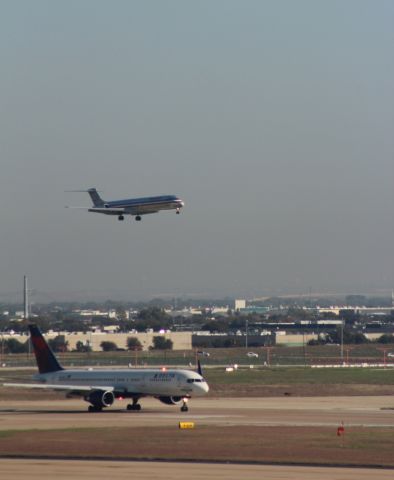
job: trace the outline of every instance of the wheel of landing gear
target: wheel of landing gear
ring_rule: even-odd
[[[141,405],[139,404],[128,404],[126,408],[127,408],[128,411],[140,411],[141,409]]]
[[[141,221],[141,216],[137,215],[135,218],[136,221]]]
[[[94,405],[90,405],[88,408],[88,412],[100,412],[102,411],[102,407]]]
[[[124,220],[124,216],[123,215],[119,215],[118,219],[119,221],[123,221]]]
[[[180,412],[187,412],[188,411],[188,407],[185,405],[183,405],[180,410],[182,411]]]

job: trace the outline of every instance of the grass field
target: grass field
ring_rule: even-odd
[[[242,369],[229,373],[223,373],[223,369],[207,369],[204,374],[208,383],[221,385],[242,384],[283,385],[306,384],[339,384],[394,385],[394,369],[351,368],[347,369],[330,368],[324,369],[300,368],[296,367],[290,368],[283,367],[279,368]]]
[[[288,347],[279,346],[267,348],[263,347],[255,348],[247,348],[204,349],[209,355],[200,359],[207,367],[233,364],[261,366],[266,365],[272,366],[281,365],[297,365],[302,366],[316,364],[340,364],[344,361],[357,364],[368,362],[375,363],[384,361],[384,354],[380,346],[373,344],[344,346],[343,359],[341,356],[340,347],[336,345],[324,346]],[[80,366],[95,366],[136,365],[140,366],[159,365],[189,366],[196,364],[196,350],[188,350],[186,351],[99,352],[84,353],[70,352],[57,354],[61,362],[65,367]],[[12,367],[35,367],[35,360],[33,354],[15,354],[13,355],[3,355],[0,360],[0,364]],[[246,354],[251,351],[258,353],[259,358],[249,358]],[[394,345],[385,346],[387,353],[394,352]],[[386,361],[390,360],[394,362],[394,358],[386,357]]]
[[[335,428],[319,427],[212,427],[206,426],[198,427],[193,430],[180,430],[175,427],[150,427],[49,430],[40,430],[37,442],[37,431],[4,431],[0,436],[0,456],[15,455],[34,456],[41,455],[58,457],[95,458],[160,459],[206,460],[256,462],[270,462],[363,465],[386,466],[394,466],[394,438],[392,429],[384,428],[357,428],[347,429],[345,437],[337,437]]]
[[[324,384],[353,384],[376,385],[394,385],[394,368],[348,368],[344,369],[338,368],[332,368],[316,369],[308,367],[274,367],[248,368],[240,368],[229,373],[222,367],[206,368],[203,373],[209,384],[216,385],[236,385],[240,384],[257,385],[280,385],[311,384],[315,385]],[[35,368],[23,369],[10,369],[4,368],[0,370],[0,382],[18,381],[28,381],[35,372]]]
[[[210,395],[234,397],[239,396],[275,396],[288,395],[305,396],[328,395],[383,395],[394,394],[394,368],[328,368],[320,369],[308,368],[308,365],[319,363],[340,364],[340,348],[336,346],[317,346],[304,348],[297,347],[276,347],[269,350],[262,348],[252,350],[259,353],[259,358],[248,358],[245,354],[253,349],[237,348],[208,350],[209,356],[201,358],[204,374],[210,386]],[[150,351],[148,352],[118,352],[81,354],[67,353],[59,355],[61,363],[66,367],[92,366],[98,368],[105,366],[110,368],[134,366],[169,365],[195,368],[196,360],[196,351]],[[35,357],[23,355],[7,355],[1,364],[15,366],[19,368],[0,368],[0,382],[28,382],[36,369]],[[345,346],[345,352],[350,356],[346,359],[357,364],[369,360],[376,363],[381,359],[382,352],[373,345],[362,345],[351,350]],[[21,399],[27,394],[22,391],[0,388],[0,399],[13,397]],[[60,399],[59,393],[30,391],[29,398],[34,399],[48,398],[49,394]],[[241,368],[226,374],[224,366],[238,363]],[[267,362],[271,366],[263,366]],[[24,368],[28,364],[30,369]]]

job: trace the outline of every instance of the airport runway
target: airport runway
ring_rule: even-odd
[[[176,427],[180,420],[194,421],[197,426],[231,426],[302,427],[311,426],[332,427],[334,431],[342,420],[347,427],[383,427],[394,428],[394,398],[390,396],[370,397],[322,397],[238,398],[208,398],[191,400],[188,413],[181,413],[178,406],[166,406],[154,399],[142,399],[143,410],[139,412],[129,412],[125,410],[127,402],[118,402],[112,407],[100,413],[87,413],[87,403],[77,399],[34,401],[0,401],[0,431],[25,430],[46,430],[121,427],[129,427],[131,436],[133,427]],[[58,478],[113,479],[133,478],[150,479],[195,479],[205,477],[211,479],[260,479],[347,480],[392,479],[394,474],[394,469],[343,468],[335,467],[251,465],[208,463],[143,462],[98,460],[58,460],[36,459],[0,459],[0,478],[17,480],[26,478],[27,471],[30,479]],[[35,432],[34,438],[39,438]]]
[[[0,401],[0,430],[46,429],[122,426],[164,426],[173,425],[182,420],[193,421],[200,425],[239,426],[329,426],[336,427],[342,420],[347,426],[384,427],[394,428],[394,397],[389,396],[371,397],[310,397],[250,398],[220,398],[193,399],[189,404],[189,412],[181,413],[178,406],[167,406],[154,399],[141,399],[142,408],[141,412],[129,412],[125,410],[127,402],[115,402],[115,405],[99,413],[87,413],[87,404],[83,400],[17,401]]]
[[[38,479],[42,480],[55,478],[59,480],[83,478],[85,480],[129,479],[134,478],[149,480],[149,479],[198,480],[205,478],[212,480],[239,480],[240,478],[254,480],[281,480],[285,479],[302,480],[391,480],[393,476],[393,470],[385,470],[367,469],[282,466],[236,465],[198,463],[154,462],[95,461],[31,460],[19,460],[0,459],[0,470],[2,480],[25,480],[27,476],[31,480]]]

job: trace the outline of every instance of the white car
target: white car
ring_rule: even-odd
[[[252,352],[248,352],[247,355],[249,358],[258,358],[259,355],[256,353]]]

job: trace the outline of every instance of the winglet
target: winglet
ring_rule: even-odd
[[[197,361],[197,373],[201,376],[203,376],[201,365],[199,358]]]

